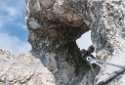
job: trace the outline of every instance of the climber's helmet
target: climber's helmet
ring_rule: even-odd
[[[92,45],[91,44],[87,50],[89,53],[93,53],[94,51],[94,46]]]
[[[85,49],[81,49],[83,50],[80,50],[81,54],[83,54],[87,51]]]

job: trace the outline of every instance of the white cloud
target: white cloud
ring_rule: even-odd
[[[15,16],[16,14],[20,14],[18,12],[20,11],[18,7],[12,6],[9,5],[5,3],[1,3],[0,5],[1,5],[0,11],[8,13],[5,15],[10,16]]]
[[[21,54],[19,53],[25,53],[30,51],[31,50],[31,46],[28,42],[24,42],[20,45],[18,45],[17,52],[17,53]]]
[[[28,52],[31,48],[30,44],[27,42],[22,41],[18,38],[14,36],[9,35],[6,33],[0,33],[0,48],[3,48],[8,49],[12,51],[17,54],[20,54]]]
[[[5,6],[7,7],[5,8],[9,15],[11,16],[15,16],[20,12],[16,9],[18,8],[13,7],[9,7]]]
[[[4,2],[0,3],[0,7],[1,5],[0,10],[0,48],[4,48],[12,51],[17,54],[25,53],[29,51],[31,48],[30,44],[28,42],[24,41],[22,41],[16,36],[9,35],[8,33],[12,31],[7,30],[6,27],[6,26],[8,23],[11,24],[18,26],[20,29],[24,29],[25,25],[25,24],[18,20],[23,15],[25,10],[24,11],[25,7],[25,1],[23,0],[19,0],[15,2],[15,0],[9,1],[11,0],[5,0]],[[12,28],[10,25],[10,30],[12,29],[16,29],[17,28]]]
[[[0,3],[0,7],[1,5],[0,10],[0,22],[2,22],[2,24],[0,24],[0,30],[2,27],[3,29],[7,22],[8,23],[13,23],[18,24],[16,20],[20,17],[25,13],[24,11],[25,7],[25,3],[24,5],[25,1],[23,0],[19,0],[16,2],[13,2],[13,1],[15,0],[9,1],[11,0],[5,0],[4,2]],[[14,3],[13,4],[11,3],[9,2],[12,2]]]

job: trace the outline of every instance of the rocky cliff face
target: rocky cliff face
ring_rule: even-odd
[[[100,1],[96,0],[26,0],[26,17],[27,25],[29,32],[29,41],[32,46],[32,50],[28,53],[20,55],[10,59],[6,62],[2,66],[0,74],[0,85],[95,85],[124,85],[125,83],[124,81],[125,75],[119,73],[124,73],[123,69],[116,68],[105,65],[103,65],[99,71],[97,67],[94,68],[98,75],[94,76],[91,70],[89,64],[82,60],[79,48],[77,46],[75,41],[84,33],[89,30],[93,31],[92,32],[92,40],[94,45],[96,49],[97,58],[98,58],[104,61],[125,66],[124,62],[125,60],[124,58],[125,32],[124,33],[125,27],[125,0],[119,0],[115,1],[111,0]]]
[[[7,61],[8,63],[9,61],[10,60],[16,56],[10,51],[5,49],[0,49],[0,71],[1,69]]]
[[[96,53],[98,58],[104,61],[116,64],[117,65],[125,66],[125,58],[124,60],[125,52],[124,54],[125,48],[125,31],[124,33],[125,27],[125,10],[124,12],[125,6],[125,1],[123,0],[122,0],[112,1],[114,0],[108,1],[109,0],[102,2],[97,2],[92,4],[92,7],[90,13],[92,13],[94,17],[94,19],[93,19],[91,28],[90,28],[92,32],[92,39],[94,46],[95,44],[96,49]],[[116,76],[120,73],[123,72],[123,69],[119,68],[111,67],[113,66],[103,65],[99,73],[99,74],[96,78],[96,82],[97,84],[101,83],[100,84],[104,83],[113,78],[117,79],[114,77]],[[122,83],[116,84],[117,85],[124,85],[122,80]]]

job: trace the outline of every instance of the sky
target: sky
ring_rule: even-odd
[[[1,3],[0,4],[1,8],[0,6],[0,48],[7,49],[13,51],[13,53],[20,54],[28,52],[31,48],[30,44],[27,41],[28,31],[25,26],[25,1],[23,0],[0,0]]]
[[[91,31],[89,31],[85,33],[78,39],[76,40],[78,41],[76,41],[79,48],[82,49],[87,49],[91,44],[92,46],[91,35]]]
[[[0,0],[1,3],[0,4],[1,8],[0,6],[0,48],[5,49],[11,50],[13,53],[17,54],[21,54],[26,53],[31,50],[31,45],[27,42],[28,36],[28,30],[26,29],[25,20],[25,0]],[[84,49],[83,48],[87,49],[88,46],[91,45],[92,41],[91,43],[91,38],[90,33],[91,33],[90,31],[86,33],[77,40],[77,43],[80,49]]]

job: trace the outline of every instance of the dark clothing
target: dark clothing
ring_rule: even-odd
[[[91,58],[95,58],[92,54],[87,51],[85,51],[82,55],[83,60],[88,61],[86,60],[88,56],[93,57]]]

